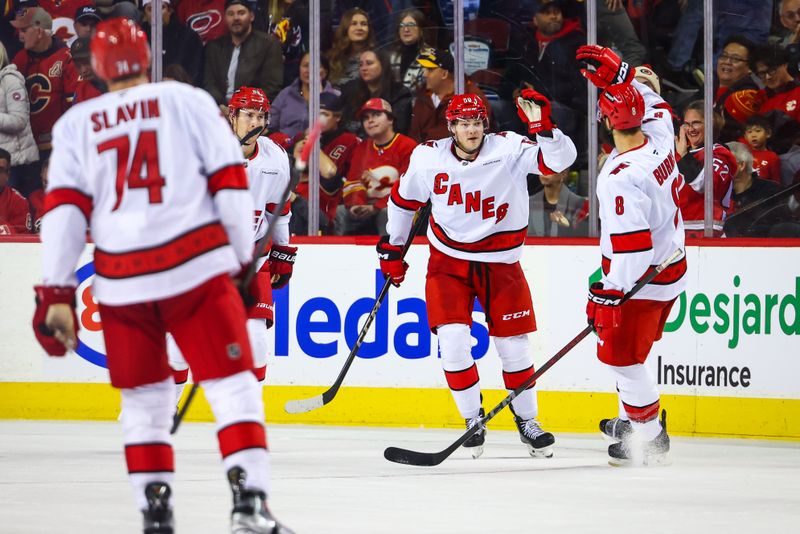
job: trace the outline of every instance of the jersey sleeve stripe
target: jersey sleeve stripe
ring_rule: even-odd
[[[450,389],[454,391],[463,391],[477,384],[479,380],[478,370],[476,364],[473,363],[471,367],[458,371],[445,371],[446,380]]]
[[[650,285],[660,285],[664,286],[672,284],[680,280],[685,274],[687,270],[687,265],[686,258],[684,257],[679,260],[671,264],[659,274],[650,283]],[[603,255],[602,262],[602,272],[607,275],[610,271],[611,265],[611,260]],[[655,269],[656,265],[651,265],[642,277],[646,276]]]
[[[487,236],[478,241],[470,243],[465,243],[454,240],[448,236],[444,230],[437,224],[431,215],[429,222],[434,235],[442,244],[452,249],[470,253],[485,253],[500,252],[514,249],[524,244],[525,239],[527,232],[527,227],[520,229],[494,233]]]
[[[276,210],[278,206],[277,203],[267,203],[265,207],[266,211],[273,215]],[[290,202],[286,202],[280,214],[283,216],[288,215],[291,209],[291,205]]]
[[[243,165],[239,164],[232,164],[217,171],[208,178],[208,187],[209,191],[212,196],[224,189],[243,190],[247,190],[248,186],[247,175]]]
[[[75,206],[81,211],[88,222],[90,220],[93,207],[93,201],[92,197],[77,189],[69,188],[60,188],[52,190],[46,194],[44,201],[44,208],[43,215],[60,206],[70,204]]]
[[[537,161],[539,169],[539,174],[545,174],[547,175],[552,174],[556,174],[556,172],[548,167],[545,163],[541,149],[539,149],[537,156]]]
[[[180,235],[166,243],[143,249],[114,253],[108,252],[99,248],[95,248],[94,259],[96,275],[109,279],[121,279],[157,273],[172,269],[208,252],[227,245],[229,241],[224,228],[219,222],[214,221]]]
[[[425,202],[404,199],[399,192],[399,186],[400,180],[397,180],[393,185],[390,195],[391,201],[400,208],[411,211],[416,211],[424,206]]]
[[[625,233],[611,234],[610,236],[613,252],[616,254],[633,253],[646,251],[653,249],[651,233],[649,229],[645,230],[639,230]]]

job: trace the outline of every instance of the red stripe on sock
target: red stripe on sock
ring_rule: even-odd
[[[238,422],[230,425],[218,431],[218,437],[220,449],[223,458],[240,451],[248,449],[258,448],[267,449],[266,433],[263,425],[256,422]]]
[[[655,402],[645,406],[639,407],[630,405],[624,402],[623,405],[626,413],[631,421],[639,423],[645,423],[657,418],[660,408],[660,403],[658,399]]]
[[[256,378],[259,382],[261,382],[265,381],[267,369],[267,368],[266,364],[265,366],[256,368],[253,369],[253,372]]]
[[[473,365],[466,369],[458,371],[445,371],[446,380],[450,389],[456,391],[461,391],[469,388],[478,383],[479,377],[476,364],[473,363]]]
[[[166,443],[143,443],[139,444],[131,444],[125,446],[125,455],[129,474],[138,473],[161,472],[174,472],[174,455],[172,446]]]
[[[503,371],[503,378],[506,389],[513,390],[519,387],[535,373],[533,365],[532,364],[529,368],[511,372]],[[526,388],[527,389],[532,388],[535,384],[535,382]]]
[[[179,385],[184,384],[188,381],[188,377],[189,371],[188,369],[180,371],[172,370],[173,379],[175,383]]]

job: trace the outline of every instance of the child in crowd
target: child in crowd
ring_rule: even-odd
[[[767,143],[772,135],[772,129],[769,120],[763,116],[759,115],[753,115],[746,120],[745,127],[745,132],[744,136],[747,143],[750,146],[753,157],[753,169],[761,179],[769,180],[781,184],[781,170],[780,161],[776,153],[767,148]]]

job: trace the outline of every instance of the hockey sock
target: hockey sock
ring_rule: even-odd
[[[643,440],[648,441],[653,440],[661,431],[658,415],[660,410],[659,395],[654,378],[647,368],[642,364],[636,364],[629,366],[611,368],[616,378],[619,397],[625,412],[632,425],[633,430],[639,434]]]
[[[189,372],[187,368],[186,370],[180,371],[173,370],[172,373],[175,384],[175,400],[174,404],[176,407],[179,403],[182,396],[183,391],[187,383]]]
[[[126,461],[130,480],[133,486],[136,503],[140,511],[148,508],[144,487],[153,482],[162,482],[171,486],[174,478],[174,456],[169,431],[171,426],[174,409],[174,381],[171,377],[163,381],[134,388],[121,390],[122,408],[121,420]]]
[[[252,352],[254,364],[254,375],[259,382],[265,381],[267,369],[267,360],[269,353],[269,343],[268,332],[265,319],[252,318],[247,320],[246,324]]]
[[[189,367],[185,360],[172,335],[167,333],[167,347],[168,361],[173,373],[175,385],[175,398],[172,406],[177,406],[182,396],[183,391],[188,380]]]
[[[512,391],[521,385],[534,374],[533,358],[530,353],[527,334],[508,337],[494,337],[494,343],[502,362],[504,383],[507,390]],[[516,414],[524,420],[535,418],[538,414],[538,402],[536,392],[532,385],[512,401],[512,406]]]
[[[446,324],[437,327],[437,332],[442,365],[445,377],[461,416],[466,419],[478,417],[481,406],[479,377],[477,366],[471,355],[471,339],[469,326],[464,324]]]
[[[264,412],[261,394],[261,386],[250,371],[245,371],[224,378],[208,380],[202,383],[205,394],[215,416],[219,444],[225,472],[237,465],[246,472],[246,488],[259,490],[269,494],[269,476],[270,470],[266,436],[264,425]]]

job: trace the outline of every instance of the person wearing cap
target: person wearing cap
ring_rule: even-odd
[[[28,80],[32,130],[40,153],[48,153],[51,148],[51,131],[56,121],[72,104],[77,76],[66,45],[52,35],[53,19],[45,10],[39,7],[23,9],[11,24],[18,30],[23,49],[14,56],[13,61],[22,75]]]
[[[372,98],[365,103],[358,112],[358,116],[368,137],[355,150],[352,163],[343,187],[343,204],[337,208],[335,224],[335,234],[342,235],[385,235],[388,217],[386,208],[393,185],[407,169],[411,153],[417,144],[412,138],[394,131],[394,117],[391,105],[387,101],[380,98]]]
[[[419,90],[412,111],[412,120],[408,135],[419,142],[450,136],[447,121],[445,117],[445,111],[455,92],[454,70],[455,71],[453,56],[447,50],[430,48],[425,50],[417,57],[416,62],[422,67],[425,87]],[[484,102],[491,123],[491,109],[485,95],[477,85],[467,78],[465,84],[464,93],[478,95]]]
[[[342,203],[342,187],[351,167],[355,150],[361,142],[357,136],[343,127],[343,104],[340,97],[331,92],[325,92],[320,95],[320,116],[324,122],[320,139],[320,187],[319,191],[320,229],[324,234],[334,234],[334,223],[338,206]],[[290,230],[296,235],[306,235],[308,231],[308,176],[304,171],[295,190],[296,194],[292,204],[293,217],[290,223]],[[301,152],[305,141],[305,135],[294,145],[294,155],[296,159]]]
[[[202,80],[202,69],[203,47],[200,37],[192,30],[180,22],[174,14],[174,10],[172,6],[172,0],[162,0],[162,34],[163,66],[166,67],[172,64],[180,64],[189,75],[194,85],[199,85]],[[152,0],[143,0],[143,21],[141,25],[149,39],[151,35],[152,11]]]
[[[286,87],[280,91],[273,103],[269,119],[270,131],[279,131],[293,138],[309,127],[308,114],[308,99],[310,92],[310,57],[307,52],[300,61],[299,76]],[[330,93],[336,96],[340,93],[327,79],[328,68],[326,59],[321,57],[320,76],[322,83],[322,93]]]
[[[89,47],[90,39],[87,37],[82,37],[75,40],[72,44],[70,50],[72,61],[79,76],[75,93],[75,103],[84,102],[108,92],[108,87],[106,83],[96,75],[91,65],[91,55]]]
[[[8,151],[11,155],[8,164],[10,171],[10,187],[18,189],[20,184],[26,185],[29,190],[34,186],[28,185],[36,182],[38,167],[39,155],[30,125],[30,118],[29,101],[24,78],[15,65],[10,62],[4,45],[0,42],[0,148]]]
[[[519,89],[531,88],[545,95],[550,99],[554,119],[561,130],[577,143],[580,157],[585,157],[587,84],[580,74],[580,67],[575,58],[578,47],[586,43],[586,37],[581,28],[579,19],[565,18],[561,2],[554,0],[541,0],[531,21],[533,35],[529,35],[527,44],[521,58],[510,61],[506,76],[513,88],[505,97],[517,98]]]
[[[92,5],[84,5],[77,9],[74,16],[74,22],[73,24],[76,38],[89,38],[93,36],[97,23],[102,20],[96,7]]]
[[[229,30],[229,34],[209,42],[205,48],[204,87],[220,105],[226,105],[236,88],[243,86],[258,87],[265,91],[271,102],[276,97],[283,84],[283,63],[281,46],[275,37],[253,29],[254,15],[253,6],[245,0],[227,0],[225,6],[225,22]]]

